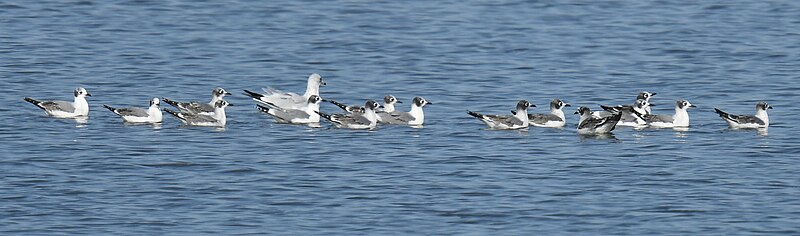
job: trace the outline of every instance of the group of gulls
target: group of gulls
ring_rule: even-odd
[[[608,134],[618,126],[628,126],[636,128],[650,127],[655,128],[684,128],[689,127],[689,118],[688,109],[697,107],[686,100],[677,100],[675,108],[675,114],[671,115],[661,114],[652,114],[650,100],[656,93],[644,91],[638,94],[633,104],[612,106],[601,105],[602,111],[593,112],[586,106],[579,107],[575,113],[580,115],[579,123],[576,131],[581,134]],[[563,108],[571,105],[559,99],[555,99],[550,102],[550,114],[527,114],[527,108],[536,106],[525,100],[521,100],[516,104],[516,109],[511,111],[511,115],[485,115],[477,112],[467,111],[468,114],[482,121],[491,129],[524,129],[530,126],[541,127],[559,128],[565,126],[566,120]],[[766,128],[770,125],[766,109],[773,109],[767,102],[759,102],[756,106],[756,115],[731,115],[715,107],[715,111],[733,129],[748,128]]]
[[[320,97],[320,86],[326,84],[320,75],[315,73],[308,77],[306,93],[302,95],[271,88],[263,89],[265,93],[260,93],[244,90],[244,94],[256,101],[256,109],[274,118],[277,123],[298,124],[318,124],[322,118],[339,128],[354,129],[375,129],[378,124],[420,126],[424,124],[423,106],[433,104],[419,96],[412,99],[410,112],[402,112],[395,109],[395,104],[402,102],[392,95],[384,96],[382,105],[373,100],[367,100],[363,106],[349,105]],[[689,118],[688,109],[696,106],[685,100],[677,100],[674,115],[662,115],[652,114],[650,100],[657,93],[645,92],[639,93],[632,105],[599,106],[604,110],[593,112],[586,106],[579,107],[575,113],[580,115],[577,131],[581,134],[606,134],[614,130],[616,126],[667,128],[689,127]],[[226,123],[225,107],[233,105],[222,99],[227,95],[232,95],[220,87],[212,90],[212,100],[207,103],[195,101],[189,102],[180,102],[167,99],[151,98],[149,108],[117,108],[107,105],[102,105],[128,123],[160,123],[163,119],[160,104],[162,100],[178,110],[171,110],[166,108],[162,109],[187,125],[224,127]],[[470,111],[466,113],[485,123],[489,129],[508,130],[525,129],[530,126],[554,128],[560,128],[566,126],[566,118],[563,108],[571,105],[559,99],[555,99],[550,102],[550,114],[528,114],[527,109],[536,106],[525,100],[520,100],[510,115],[488,115]],[[85,97],[91,96],[86,89],[79,87],[74,90],[74,102],[60,101],[41,101],[27,97],[23,99],[42,109],[47,115],[59,118],[76,118],[89,116],[89,105]],[[716,108],[715,112],[732,128],[766,128],[770,125],[767,110],[773,108],[765,102],[759,102],[756,106],[756,115],[733,115]],[[321,102],[330,102],[346,112],[338,114],[330,114],[319,111]]]
[[[298,124],[318,124],[322,118],[327,120],[339,128],[356,129],[375,129],[378,124],[421,126],[424,122],[424,113],[422,108],[431,103],[421,97],[413,97],[410,112],[403,112],[395,109],[395,104],[402,102],[392,95],[388,95],[383,98],[383,105],[373,100],[367,100],[364,106],[349,106],[335,101],[321,98],[319,93],[321,85],[326,85],[321,76],[315,73],[308,77],[307,88],[305,94],[301,95],[272,88],[265,88],[263,94],[245,90],[245,94],[257,102],[256,109],[274,118],[277,123]],[[162,101],[178,109],[176,110],[164,108],[163,111],[175,117],[186,125],[195,126],[207,126],[224,127],[226,123],[225,107],[233,105],[222,99],[226,96],[232,94],[221,88],[217,88],[212,91],[212,100],[207,103],[195,101],[187,102],[174,101],[167,98],[151,98],[149,108],[139,108],[135,107],[117,108],[107,105],[103,106],[120,117],[126,122],[133,123],[161,123],[163,118],[160,102]],[[23,99],[42,109],[48,115],[59,118],[78,118],[88,116],[89,106],[86,97],[91,96],[86,89],[79,87],[74,92],[74,102],[58,101],[41,101],[27,97]],[[347,113],[339,114],[329,114],[320,111],[320,102],[329,102],[343,109]]]

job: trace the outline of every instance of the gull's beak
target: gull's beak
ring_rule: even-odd
[[[536,105],[534,104],[530,104],[529,108],[530,107],[536,107]]]
[[[565,104],[566,107],[571,107],[571,104],[567,104],[569,103]]]
[[[432,105],[434,103],[428,102],[426,101],[427,106],[428,105]],[[770,108],[771,108],[771,107],[770,106]]]
[[[228,103],[228,106],[234,106],[234,104]]]
[[[93,96],[89,93],[88,93],[85,95],[90,97]]]
[[[654,96],[658,93],[653,92],[655,93],[651,93],[650,97],[651,96]]]
[[[650,104],[648,105],[652,107],[653,106],[657,106],[654,104]]]
[[[768,106],[767,109],[773,109],[773,107],[772,106]]]
[[[229,92],[225,92],[224,95],[231,96],[233,95]]]
[[[378,108],[384,108],[384,106],[383,105],[379,105]]]
[[[327,83],[321,79],[320,80],[321,83],[319,84],[323,86],[326,85],[327,85]]]
[[[398,100],[397,99],[396,103],[404,103],[402,101]],[[429,104],[430,104],[430,103],[429,102]]]
[[[330,100],[325,99],[321,99],[322,102],[330,102]]]
[[[696,108],[697,106],[693,104],[692,104],[688,107]]]

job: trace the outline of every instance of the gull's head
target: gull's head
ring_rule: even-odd
[[[92,95],[88,93],[86,89],[82,87],[79,87],[74,90],[74,96],[77,97],[83,97],[90,96]]]
[[[650,100],[652,96],[656,95],[656,93],[646,92],[648,91],[644,91],[638,94],[637,99],[642,99],[648,101]]]
[[[365,110],[376,110],[376,109],[381,106],[375,101],[373,100],[368,100],[365,104]]]
[[[413,103],[415,106],[422,107],[426,105],[433,104],[429,102],[428,101],[421,97],[418,96],[413,98]]]
[[[153,106],[158,107],[160,106],[160,99],[155,97],[150,100],[150,106],[153,107]]]
[[[757,105],[756,104],[757,110],[761,110],[766,111],[768,109],[773,109],[767,102],[763,101],[761,103],[760,101]]]
[[[216,88],[212,91],[212,95],[215,97],[221,98],[227,95],[231,95],[232,94],[228,92],[222,88],[218,88],[220,87]]]
[[[215,107],[222,109],[223,109],[228,106],[233,106],[233,104],[231,104],[224,100],[220,100],[215,103]]]
[[[580,114],[581,116],[586,115],[590,115],[591,113],[591,112],[590,108],[584,106],[580,106],[574,114]]]
[[[653,106],[647,100],[643,99],[637,99],[635,103],[636,107],[642,109],[640,108],[644,108],[648,106]]]
[[[310,104],[317,104],[322,101],[325,101],[320,96],[316,95],[311,95],[308,100],[307,102]]]
[[[383,98],[384,104],[385,104],[389,105],[397,103],[403,103],[399,101],[398,101],[395,96],[391,95],[387,95]]]
[[[690,101],[684,100],[679,100],[676,102],[676,106],[680,109],[686,110],[689,108],[693,108],[697,107],[689,102]]]
[[[530,107],[536,107],[536,106],[530,103],[526,100],[521,100],[517,103],[516,108],[518,110],[527,110],[529,106]]]
[[[321,76],[322,75],[320,75],[316,73],[312,73],[308,78],[308,83],[311,84],[322,85],[326,85],[326,84]]]
[[[566,103],[559,99],[555,99],[551,101],[550,106],[551,109],[557,109],[559,110],[564,108],[565,107],[571,106],[570,104]]]

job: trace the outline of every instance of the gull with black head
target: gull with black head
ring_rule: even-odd
[[[768,114],[767,110],[773,108],[768,103],[763,101],[756,104],[756,111],[755,115],[736,115],[730,114],[719,109],[715,107],[715,111],[732,129],[751,128],[768,128],[770,123]]]
[[[677,100],[675,110],[675,115],[654,115],[652,114],[643,116],[648,125],[649,126],[655,128],[682,128],[689,127],[689,120],[690,122],[688,111],[689,108],[693,108],[697,107],[686,100]]]
[[[369,100],[364,104],[365,112],[362,114],[328,114],[316,111],[321,117],[329,121],[339,128],[354,129],[375,129],[377,126],[377,118],[375,110],[381,106],[375,101],[373,100]]]
[[[582,106],[574,113],[580,115],[579,123],[576,131],[580,134],[605,134],[609,133],[614,130],[617,124],[622,116],[622,114],[618,112],[606,117],[599,118],[593,117],[591,110],[588,107]]]
[[[186,111],[182,112],[175,111],[165,108],[162,110],[182,121],[185,125],[196,126],[202,126],[225,127],[227,120],[225,110],[226,106],[233,106],[233,105],[224,100],[220,100],[215,103],[214,109],[214,113],[210,115],[204,115],[199,113],[195,113]]]
[[[160,109],[160,100],[157,98],[152,98],[150,101],[150,105],[147,109],[135,107],[115,108],[105,104],[103,106],[114,113],[122,118],[124,122],[133,123],[158,123],[162,122],[163,117],[162,113]]]
[[[69,118],[84,117],[88,116],[89,110],[89,105],[86,99],[87,96],[91,96],[84,87],[78,87],[73,91],[74,98],[73,102],[61,101],[40,101],[29,97],[25,97],[24,100],[35,105],[44,111],[47,115],[58,118]]]
[[[520,100],[517,104],[513,115],[486,115],[471,111],[467,111],[468,114],[478,119],[486,124],[490,129],[505,130],[526,129],[530,124],[529,119],[527,111],[529,107],[534,107],[536,106],[525,100]]]
[[[400,112],[396,111],[387,113],[378,113],[379,117],[380,117],[379,122],[388,124],[401,125],[421,126],[424,122],[424,116],[423,107],[427,105],[433,104],[421,97],[417,96],[412,99],[412,103],[411,108],[409,112]]]
[[[181,110],[181,112],[196,113],[201,115],[205,115],[209,116],[214,114],[216,108],[215,104],[223,99],[227,95],[232,95],[222,88],[219,87],[212,90],[212,98],[210,102],[206,103],[201,102],[197,101],[185,102],[180,102],[168,99],[169,98],[163,98],[164,102]]]
[[[316,95],[310,96],[306,106],[301,109],[288,109],[282,108],[265,101],[266,105],[256,104],[257,109],[275,118],[276,121],[280,123],[299,124],[319,123],[320,119],[320,115],[318,114],[320,107],[320,102],[325,100]]]

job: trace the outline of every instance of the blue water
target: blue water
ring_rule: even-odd
[[[789,1],[439,1],[10,1],[0,2],[0,112],[4,121],[0,134],[0,235],[120,234],[223,235],[253,234],[316,235],[505,235],[800,234],[800,144],[797,121],[800,84],[800,1]],[[423,96],[435,105],[427,106],[425,128],[386,127],[370,132],[278,124],[256,111],[241,89],[257,90],[269,86],[302,93],[306,76],[319,72],[329,85],[322,88],[322,97],[354,104],[392,94],[406,102],[399,108],[407,109],[412,96]],[[611,138],[581,137],[574,132],[576,105],[628,104],[643,90],[656,92],[654,113],[671,113],[676,99],[687,99],[700,107],[690,111],[693,126],[687,131],[619,128]],[[127,125],[100,105],[146,106],[150,97],[167,97],[179,100],[207,100],[216,85],[233,92],[226,129],[184,127],[169,116],[161,126]],[[531,128],[528,132],[483,130],[484,125],[463,113],[467,110],[507,114],[517,100],[525,98],[540,106],[531,112],[544,112],[549,100],[559,97],[573,104],[567,129]],[[21,98],[70,99],[73,88],[84,85],[93,95],[88,123],[49,118]],[[759,100],[770,101],[772,125],[767,132],[730,130],[712,111],[713,107],[750,115]],[[334,112],[337,108],[325,105],[323,111]]]

